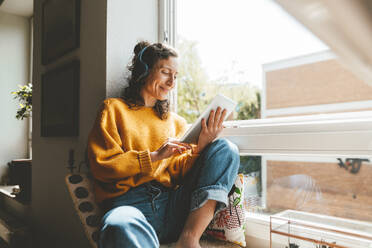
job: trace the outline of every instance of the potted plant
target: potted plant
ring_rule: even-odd
[[[28,84],[23,86],[19,86],[19,90],[11,93],[14,95],[14,99],[18,99],[20,107],[17,111],[16,118],[19,119],[23,120],[23,119],[31,116],[32,110],[32,85],[33,84],[29,83]]]
[[[14,95],[14,99],[18,99],[20,108],[17,110],[16,117],[17,119],[22,120],[25,118],[29,120],[29,125],[28,146],[30,159],[32,156],[32,119],[32,85],[33,84],[29,83],[25,85],[22,85],[24,86],[18,85],[19,89],[18,91],[10,92]]]

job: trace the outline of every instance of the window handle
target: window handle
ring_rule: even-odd
[[[164,31],[164,37],[163,42],[168,42],[169,38],[168,36],[168,32],[166,31]]]

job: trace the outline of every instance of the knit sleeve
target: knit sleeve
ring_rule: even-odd
[[[180,155],[178,155],[174,156],[169,159],[169,165],[167,169],[172,178],[176,180],[177,181],[181,179],[192,167],[194,163],[199,156],[199,154],[196,154],[192,152],[196,149],[197,145],[189,144],[193,147],[192,151],[188,151]],[[177,121],[177,138],[181,138],[186,131],[188,127],[186,120],[181,117],[179,117]]]
[[[141,173],[146,174],[151,174],[153,170],[149,150],[141,151],[136,151],[132,150],[128,151],[124,151],[122,147],[122,143],[116,123],[115,112],[110,107],[106,101],[105,101],[89,135],[88,142],[88,155],[91,171],[95,178],[103,182],[111,182],[115,180],[134,176]]]

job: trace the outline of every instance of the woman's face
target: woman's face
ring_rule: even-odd
[[[176,57],[171,56],[167,59],[162,59],[157,62],[150,71],[149,75],[144,86],[141,91],[141,94],[145,102],[145,106],[154,106],[157,100],[163,100],[167,99],[168,94],[170,90],[174,88],[176,83],[175,81],[177,76],[178,70],[178,61]]]

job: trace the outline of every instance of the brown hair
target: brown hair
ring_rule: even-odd
[[[158,61],[162,59],[167,59],[172,56],[173,57],[178,57],[177,52],[172,48],[164,44],[160,43],[155,43],[151,44],[146,41],[140,41],[134,48],[134,55],[132,59],[131,63],[128,67],[130,74],[128,78],[128,87],[125,88],[122,97],[127,104],[131,108],[144,106],[144,100],[140,94],[142,87],[144,87],[146,80],[149,75],[151,70]],[[162,119],[166,119],[168,115],[169,107],[169,100],[158,100],[153,108],[158,116]]]

